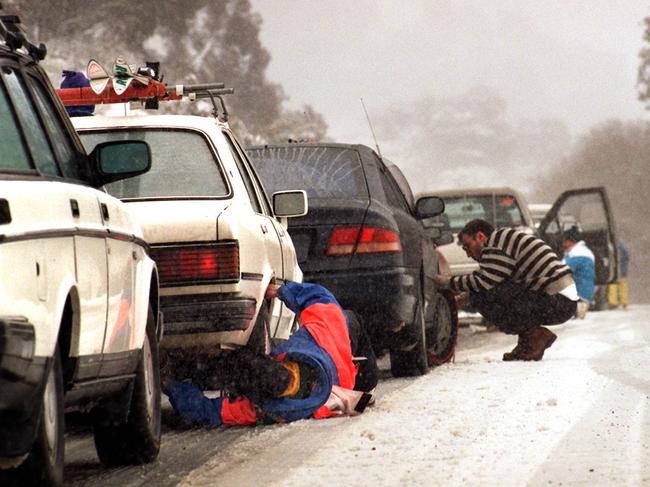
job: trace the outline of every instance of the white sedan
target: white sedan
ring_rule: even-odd
[[[293,244],[287,230],[286,217],[301,216],[308,212],[304,191],[275,193],[271,204],[255,172],[235,137],[226,124],[208,117],[173,115],[112,117],[79,117],[74,123],[86,148],[90,151],[97,143],[119,140],[147,141],[152,151],[152,168],[147,174],[107,186],[108,192],[124,201],[140,224],[160,272],[161,308],[164,314],[165,330],[162,346],[169,350],[210,350],[247,344],[263,351],[269,349],[270,339],[287,339],[292,330],[295,315],[278,300],[266,301],[263,295],[270,281],[303,280]]]

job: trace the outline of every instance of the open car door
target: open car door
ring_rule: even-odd
[[[596,271],[596,284],[601,285],[613,282],[617,279],[617,249],[614,224],[607,195],[604,187],[595,187],[567,191],[562,193],[545,216],[538,228],[539,236],[551,246],[559,256],[563,255],[562,243],[564,239],[564,233],[573,227],[577,227],[581,234],[583,239],[594,254]]]

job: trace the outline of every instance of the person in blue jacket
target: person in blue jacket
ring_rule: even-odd
[[[82,88],[90,86],[90,81],[82,72],[70,70],[65,70],[61,73],[63,78],[60,84],[60,88]],[[70,117],[87,116],[92,116],[94,113],[95,105],[82,105],[78,106],[65,107]]]
[[[595,258],[593,253],[582,238],[579,230],[575,225],[564,233],[563,242],[563,246],[565,253],[563,261],[572,271],[578,294],[580,301],[578,304],[576,313],[577,317],[583,319],[590,304],[593,298],[595,290]]]
[[[175,380],[163,371],[163,389],[175,411],[185,422],[207,426],[264,424],[294,421],[310,417],[324,418],[342,414],[354,414],[362,412],[371,395],[354,389],[357,369],[353,359],[348,320],[344,311],[330,292],[322,286],[314,284],[290,282],[282,286],[270,284],[265,298],[278,297],[299,316],[301,326],[288,340],[277,347],[267,356],[244,348],[225,352],[220,356],[219,367],[228,395],[224,397],[209,398],[192,382]]]

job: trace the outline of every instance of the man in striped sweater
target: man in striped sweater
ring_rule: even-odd
[[[575,314],[578,297],[571,271],[544,241],[534,236],[512,228],[495,229],[488,221],[477,219],[469,222],[458,234],[458,241],[469,257],[479,262],[479,269],[470,274],[452,277],[439,275],[435,278],[438,286],[458,292],[469,292],[470,303],[491,323],[504,333],[518,335],[518,341],[513,351],[503,354],[503,360],[541,360],[545,350],[552,345],[557,336],[545,326],[564,323]]]

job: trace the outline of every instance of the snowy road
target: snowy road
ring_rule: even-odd
[[[513,347],[515,338],[496,333],[485,333],[482,328],[463,329],[455,362],[432,370],[428,375],[414,379],[384,379],[378,388],[376,404],[361,416],[259,428],[233,428],[225,430],[182,429],[171,424],[171,411],[165,410],[166,427],[159,461],[151,466],[104,470],[98,463],[89,434],[72,433],[66,440],[66,485],[82,486],[117,485],[257,486],[370,485],[536,485],[650,485],[650,306],[635,306],[628,310],[591,313],[583,320],[553,328],[559,337],[541,363],[501,362],[501,354]]]

